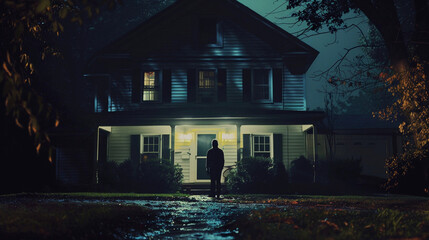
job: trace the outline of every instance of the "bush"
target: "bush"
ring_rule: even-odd
[[[255,157],[246,157],[237,162],[237,167],[231,171],[227,179],[227,186],[228,190],[234,193],[257,193],[280,192],[282,184],[287,184],[287,174],[283,163],[280,162],[273,165],[273,160],[269,158]]]
[[[361,173],[361,159],[353,160],[334,160],[330,161],[326,160],[318,160],[316,163],[316,182],[319,183],[329,184],[352,185],[358,183],[358,179]],[[297,160],[292,161],[291,172],[291,179],[293,183],[312,183],[314,178],[313,163],[309,160],[304,157],[305,156],[300,156]]]
[[[291,164],[291,170],[290,168],[291,176],[291,181],[294,183],[312,183],[313,181],[313,173],[314,175],[313,168],[313,164],[307,159],[303,156],[301,156],[297,159],[292,161]]]
[[[104,190],[124,192],[144,192],[157,193],[176,192],[180,190],[183,177],[182,170],[178,165],[174,165],[168,160],[146,159],[141,161],[141,163],[134,163],[128,159],[119,165],[113,162],[109,162],[105,163],[100,166],[99,182],[104,189]]]

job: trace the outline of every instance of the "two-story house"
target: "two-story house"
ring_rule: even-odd
[[[235,0],[179,0],[94,55],[85,75],[86,81],[94,86],[94,108],[97,124],[94,162],[113,161],[119,163],[128,159],[138,162],[141,157],[154,157],[171,160],[183,169],[185,183],[206,182],[208,178],[205,172],[205,158],[212,139],[218,139],[220,148],[224,150],[226,166],[234,165],[238,159],[247,156],[259,156],[270,157],[277,161],[283,161],[287,169],[290,162],[307,152],[305,132],[324,116],[322,112],[306,111],[305,74],[317,55],[317,51],[269,21]],[[61,167],[56,171],[61,175]]]

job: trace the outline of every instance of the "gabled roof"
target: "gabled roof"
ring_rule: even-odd
[[[149,38],[150,32],[157,31],[160,26],[165,26],[169,24],[174,24],[177,19],[195,13],[197,9],[212,8],[219,10],[215,13],[223,18],[227,18],[237,24],[245,30],[253,34],[270,45],[277,52],[283,57],[285,62],[293,73],[300,74],[306,72],[313,61],[319,52],[305,43],[247,7],[235,0],[179,0],[174,3],[165,9],[144,22],[136,28],[110,44],[97,53],[95,57],[102,56],[106,57],[110,56],[128,54],[133,57],[134,52],[129,49],[136,48],[143,38]],[[163,43],[156,42],[158,45]]]

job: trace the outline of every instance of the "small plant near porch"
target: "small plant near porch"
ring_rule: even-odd
[[[283,162],[274,162],[271,158],[257,157],[246,157],[237,162],[237,168],[232,170],[227,179],[227,189],[233,193],[261,193],[284,192],[286,184],[288,183],[288,177]]]
[[[179,191],[183,177],[182,169],[178,165],[174,165],[168,160],[150,159],[142,158],[139,163],[132,162],[130,159],[118,164],[111,162],[106,162],[100,166],[100,184],[103,190],[125,192],[165,193],[173,193]]]

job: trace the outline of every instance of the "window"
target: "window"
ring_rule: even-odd
[[[144,72],[143,81],[143,90],[142,99],[144,102],[148,102],[152,101],[152,102],[156,101],[160,101],[160,89],[159,72],[157,71],[146,71]]]
[[[272,82],[271,73],[270,69],[254,69],[252,72],[252,100],[258,102],[271,102],[272,100],[272,86],[271,88]]]
[[[257,136],[253,136],[253,156],[256,157],[262,157],[269,158],[271,157],[270,144],[270,136],[264,136],[261,135]]]
[[[222,39],[220,35],[220,28],[218,20],[215,18],[200,18],[198,22],[198,42],[200,46],[213,47],[218,47],[222,46]]]
[[[198,71],[198,75],[197,96],[197,102],[215,102],[217,101],[216,88],[216,74],[215,70],[200,70],[202,71]]]
[[[142,153],[143,159],[159,159],[160,157],[160,141],[159,136],[143,136],[142,147]]]

